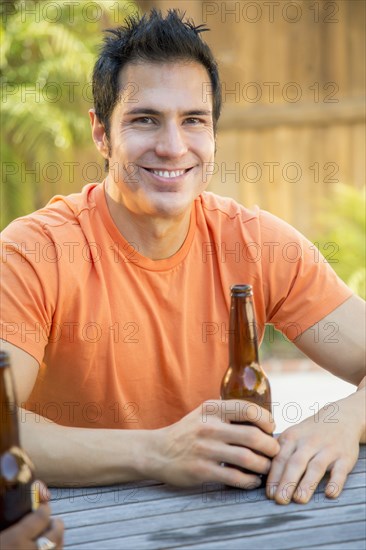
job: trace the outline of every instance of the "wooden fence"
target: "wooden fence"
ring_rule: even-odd
[[[144,11],[156,6],[163,10],[175,7],[182,9],[197,23],[205,23],[212,31],[204,35],[219,62],[224,104],[218,132],[218,149],[211,190],[223,195],[230,196],[247,205],[257,204],[290,222],[306,233],[313,233],[313,214],[338,181],[361,188],[365,181],[365,19],[365,1],[353,0],[238,1],[146,1],[137,2]]]

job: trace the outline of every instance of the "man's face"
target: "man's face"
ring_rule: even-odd
[[[196,62],[157,63],[128,64],[121,72],[120,79],[121,98],[111,115],[108,190],[111,196],[135,214],[162,217],[174,217],[183,215],[190,208],[193,201],[208,185],[207,169],[213,161],[215,146],[212,116],[212,96],[205,93],[209,79],[206,69]]]

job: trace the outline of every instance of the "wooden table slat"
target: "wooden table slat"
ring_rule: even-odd
[[[52,506],[55,514],[63,517],[66,526],[65,549],[114,550],[161,550],[171,548],[186,548],[190,550],[235,550],[243,548],[266,550],[297,550],[308,548],[330,550],[350,549],[355,550],[365,550],[366,446],[362,446],[359,459],[353,471],[348,477],[344,491],[337,499],[327,499],[324,494],[326,479],[322,480],[319,488],[307,506],[292,503],[287,506],[280,506],[265,497],[264,490],[246,491],[230,488],[217,484],[206,484],[202,487],[187,489],[169,487],[163,484],[146,481],[100,488],[77,488],[73,494],[66,489],[54,491]]]
[[[155,539],[148,534],[132,537],[122,537],[102,540],[98,542],[80,543],[77,548],[95,550],[99,547],[105,550],[130,549],[147,550],[164,550],[176,548],[195,550],[237,550],[241,548],[247,548],[251,550],[285,550],[294,549],[299,550],[314,547],[318,548],[321,543],[332,543],[332,550],[338,550],[338,545],[351,540],[362,540],[365,536],[365,529],[360,521],[339,523],[331,526],[326,525],[302,527],[301,520],[297,524],[293,524],[292,528],[280,530],[277,527],[265,532],[260,529],[248,533],[245,529],[245,524],[229,526],[232,530],[230,538],[229,529],[224,530],[225,525],[218,524],[216,534],[206,534],[203,529],[201,536],[193,534],[185,529],[181,531],[181,537],[168,537],[164,540],[163,536]],[[65,549],[74,545],[65,545]],[[355,546],[353,550],[359,550]]]
[[[187,490],[177,489],[166,491],[167,486],[161,486],[160,492],[153,491],[154,499],[145,488],[137,488],[138,492],[119,492],[119,486],[117,486],[115,492],[111,492],[80,496],[67,500],[52,500],[52,507],[54,515],[62,515],[66,517],[69,512],[73,516],[78,512],[88,511],[88,521],[95,524],[96,518],[94,510],[102,510],[102,514],[112,518],[114,513],[112,508],[119,508],[124,520],[137,518],[141,518],[141,507],[143,507],[145,518],[151,515],[163,514],[176,512],[180,513],[187,510],[198,511],[215,505],[219,506],[229,504],[252,504],[257,501],[265,500],[263,489],[254,491],[245,491],[220,485],[218,490],[212,490],[217,484],[208,484],[193,493]],[[363,488],[365,481],[365,477],[363,473],[353,473],[347,478],[346,489],[352,489]],[[324,496],[324,482],[322,482],[313,497],[314,505],[318,502],[332,506],[334,501]],[[337,500],[342,504],[347,497],[344,491]],[[96,500],[89,500],[95,496],[97,496]],[[73,526],[72,517],[69,526]],[[80,521],[75,518],[75,522]]]
[[[291,550],[289,549],[303,550],[314,547],[318,549],[321,543],[325,542],[332,545],[332,550],[339,550],[339,544],[346,542],[351,538],[354,540],[362,540],[365,536],[364,529],[360,522],[354,525],[350,524],[338,524],[330,529],[328,525],[309,529],[300,529],[293,531],[289,531],[283,535],[279,536],[274,533],[266,535],[257,535],[245,538],[247,546],[251,550]],[[241,539],[232,539],[230,540],[225,540],[224,545],[222,540],[214,543],[193,545],[195,550],[236,550],[240,549]],[[180,546],[181,549],[192,549],[192,546]],[[354,546],[352,550],[361,550],[362,546]],[[114,544],[113,549],[123,548]],[[104,550],[109,550],[110,547],[106,546]],[[350,534],[348,529],[352,531]]]
[[[360,445],[360,449],[359,458],[366,458],[366,445]]]
[[[292,526],[293,520],[298,518],[304,522],[309,521],[314,526],[318,522],[337,523],[340,517],[347,515],[349,510],[356,514],[353,505],[361,509],[365,500],[363,491],[359,489],[344,493],[344,506],[340,506],[333,502],[333,506],[324,507],[324,500],[313,504],[311,510],[306,506],[293,504],[285,507],[277,505],[269,501],[261,501],[253,503],[249,506],[241,503],[221,504],[222,505],[199,510],[170,513],[165,509],[166,513],[146,517],[145,514],[131,520],[125,518],[122,510],[118,509],[114,513],[101,509],[86,518],[83,512],[75,513],[72,522],[68,522],[66,517],[64,517],[68,530],[66,541],[70,538],[71,543],[81,543],[84,539],[97,542],[107,538],[118,536],[122,529],[125,537],[140,535],[147,535],[152,536],[157,533],[165,531],[168,524],[170,532],[181,529],[183,524],[186,532],[214,527],[219,523],[238,525],[255,522],[261,517],[259,531],[265,531],[269,528],[266,522],[268,518],[268,524],[275,522],[279,525],[288,523]]]
[[[366,550],[366,542],[364,538],[362,539],[357,539],[346,542],[338,543],[336,547],[336,550]],[[316,544],[318,545],[311,547],[308,548],[316,548],[316,550],[335,550],[335,548],[334,544],[330,544],[320,545]]]

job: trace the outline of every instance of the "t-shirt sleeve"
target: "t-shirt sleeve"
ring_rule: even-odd
[[[1,282],[0,305],[0,337],[22,349],[31,355],[41,364],[44,355],[44,351],[49,339],[57,293],[57,258],[55,244],[49,238],[42,224],[27,218],[22,218],[9,225],[1,234]]]
[[[265,295],[267,323],[272,324],[288,337],[291,341],[332,312],[353,294],[351,289],[339,278],[330,264],[322,255],[316,246],[290,225],[267,212],[261,211],[260,215],[262,248],[264,258],[262,262],[263,276],[263,290]],[[337,243],[329,243],[329,260],[337,263]]]

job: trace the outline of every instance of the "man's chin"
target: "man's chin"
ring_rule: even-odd
[[[170,220],[177,219],[181,218],[186,214],[187,210],[191,208],[191,206],[184,208],[174,207],[176,208],[155,208],[149,215],[152,217],[160,218]]]
[[[180,197],[175,196],[171,193],[172,197],[164,197],[164,200],[155,200],[151,202],[150,215],[165,218],[171,218],[180,217],[186,213],[192,207],[193,199],[187,200],[186,198],[185,200]]]

